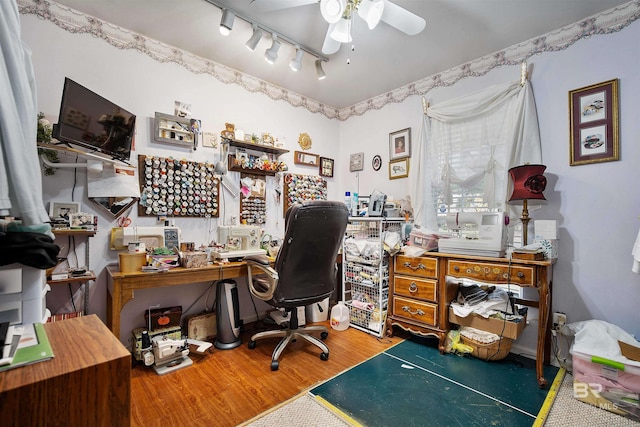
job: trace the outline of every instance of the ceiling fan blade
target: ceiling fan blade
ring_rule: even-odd
[[[395,4],[388,0],[384,0],[384,11],[381,20],[408,35],[415,35],[421,32],[426,27],[426,22],[423,18]]]
[[[330,37],[330,34],[333,30],[336,24],[330,24],[326,33],[322,48],[322,53],[329,55],[336,53],[340,48],[341,44],[342,43]]]
[[[252,0],[251,3],[252,8],[257,12],[268,12],[290,8],[295,7],[318,3],[319,0]]]

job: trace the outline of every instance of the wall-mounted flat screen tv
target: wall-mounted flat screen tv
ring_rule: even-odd
[[[83,147],[89,152],[102,154],[125,162],[129,160],[135,131],[136,116],[128,111],[68,78],[65,79],[58,124],[54,126],[52,136],[62,143]]]

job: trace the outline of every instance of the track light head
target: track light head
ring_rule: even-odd
[[[299,71],[302,67],[302,60],[304,53],[304,51],[299,47],[297,47],[296,54],[296,55],[291,61],[289,64],[290,68],[294,71]]]
[[[259,28],[257,28],[254,24],[253,29],[253,33],[250,39],[246,42],[245,46],[251,51],[255,51],[256,48],[263,35],[263,31]]]
[[[235,17],[235,14],[231,11],[227,9],[223,9],[223,11],[220,23],[219,30],[222,35],[227,36],[230,32],[232,30]]]
[[[318,59],[315,62],[315,66],[318,80],[322,80],[326,78],[326,75],[322,67],[322,60]]]
[[[265,59],[268,63],[273,64],[277,59],[278,55],[278,51],[281,45],[281,44],[277,39],[277,35],[273,34],[272,38],[273,38],[272,46],[268,49],[265,52]]]

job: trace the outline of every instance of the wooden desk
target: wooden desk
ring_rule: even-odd
[[[451,328],[448,319],[449,304],[454,297],[457,290],[446,284],[446,276],[475,279],[482,282],[508,284],[534,288],[538,291],[538,300],[516,299],[517,304],[538,308],[539,314],[537,336],[536,369],[538,384],[541,388],[547,385],[547,381],[544,377],[543,364],[550,364],[550,340],[551,320],[549,315],[552,305],[552,267],[555,260],[535,261],[433,252],[427,252],[422,257],[414,258],[396,257],[390,276],[390,312],[387,317],[388,329],[392,334],[392,326],[398,326],[414,334],[438,336],[440,350],[444,352],[444,341],[448,332]],[[413,295],[418,291],[404,290],[401,283],[395,283],[396,275],[423,276],[433,291],[428,298]],[[401,310],[403,306],[411,306],[413,304],[431,315],[421,320]]]
[[[95,314],[46,324],[44,328],[53,350],[54,358],[0,373],[0,419],[3,426],[51,426],[55,425],[74,426],[129,426],[131,422],[130,398],[131,392],[131,354],[109,331],[97,316]]]
[[[232,262],[224,265],[212,265],[200,268],[187,268],[177,267],[161,273],[138,272],[126,273],[121,273],[117,266],[108,266],[107,325],[118,340],[120,336],[120,314],[122,309],[129,301],[135,297],[135,290],[154,288],[177,285],[182,285],[243,277],[247,277],[247,268],[245,262]]]

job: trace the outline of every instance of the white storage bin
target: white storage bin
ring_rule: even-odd
[[[22,291],[22,268],[20,268],[18,264],[11,264],[11,265],[0,267],[0,295],[18,293]]]
[[[316,303],[306,306],[306,320],[313,323],[316,322],[320,322],[328,320],[329,314],[329,298]]]

